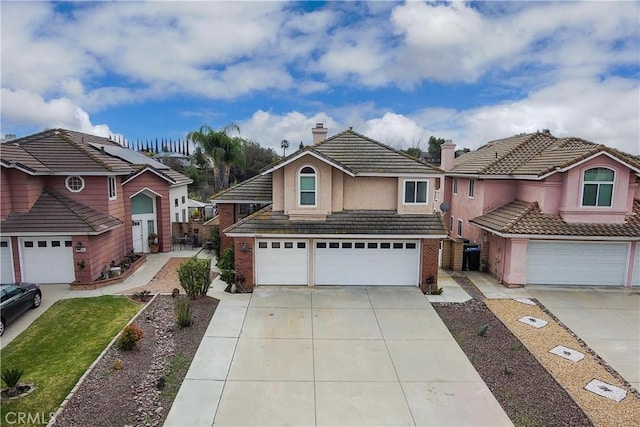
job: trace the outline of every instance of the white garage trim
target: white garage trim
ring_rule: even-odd
[[[634,264],[633,273],[631,284],[633,286],[640,286],[640,243],[636,243],[635,246],[636,246],[634,260]]]
[[[0,267],[1,283],[11,283],[15,282],[15,276],[13,264],[13,257],[12,250],[11,239],[0,239]]]
[[[273,239],[265,240],[261,239],[256,242],[255,256],[256,276],[256,281],[257,285],[308,285],[308,274],[309,242],[306,240],[284,239]]]
[[[624,285],[625,281],[629,255],[629,244],[613,242],[553,242],[529,241],[527,248],[527,284],[588,285],[610,285],[619,286]]]
[[[314,240],[314,285],[384,285],[417,286],[419,282],[420,251],[421,253],[420,240]]]
[[[58,236],[54,237],[46,236],[37,237],[19,238],[22,277],[23,281],[39,283],[69,283],[75,281],[75,276],[73,256],[73,244],[70,236]]]

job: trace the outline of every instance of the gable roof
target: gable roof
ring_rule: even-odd
[[[349,236],[377,236],[384,235],[411,238],[424,237],[443,238],[447,235],[446,227],[442,218],[439,214],[399,214],[395,211],[349,210],[337,212],[327,216],[325,220],[290,220],[288,215],[281,211],[272,211],[271,205],[232,225],[223,231],[230,236],[247,234],[252,235],[298,235],[344,237]]]
[[[470,222],[485,229],[495,232],[500,235],[550,236],[597,237],[612,237],[635,238],[640,240],[640,200],[634,200],[633,210],[631,215],[626,216],[624,224],[569,223],[565,222],[560,215],[543,214],[536,202],[525,202],[517,200],[471,220]]]
[[[442,174],[443,171],[422,161],[349,129],[322,141],[312,146],[308,146],[269,167],[262,173],[267,174],[305,155],[312,155],[353,176],[382,175],[389,175],[394,176],[416,174]]]
[[[558,138],[546,132],[536,132],[538,133],[520,135],[508,138],[492,141],[476,150],[465,154],[456,159],[455,166],[447,173],[454,174],[495,175],[542,177],[555,171],[565,169],[593,156],[602,154],[626,164],[640,174],[640,158],[619,151],[614,149],[578,138]]]
[[[139,153],[124,147],[106,138],[63,129],[52,129],[25,137],[11,140],[0,144],[0,163],[6,167],[20,169],[29,174],[36,175],[66,175],[70,174],[89,175],[127,175],[138,172],[141,166],[145,166],[160,170],[169,177],[168,181],[175,185],[180,183],[189,184],[192,180],[162,164]]]
[[[232,203],[236,202],[245,203],[271,203],[272,199],[272,173],[265,175],[258,175],[220,192],[212,196],[210,199],[223,203]]]
[[[13,213],[0,223],[1,233],[25,233],[100,234],[123,224],[119,219],[110,216],[51,190],[45,189],[29,211],[22,213]]]

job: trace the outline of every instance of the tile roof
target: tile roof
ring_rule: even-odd
[[[543,214],[539,208],[537,202],[531,202],[515,201],[494,210],[488,213],[470,220],[470,222],[488,229],[504,234],[520,235],[571,236],[616,237],[625,237],[640,238],[640,200],[634,200],[633,213],[627,216],[624,224],[569,223],[563,221],[560,215]]]
[[[220,192],[211,197],[211,201],[222,202],[240,201],[251,202],[272,202],[272,174],[268,174],[266,175],[258,175]]]
[[[447,230],[440,214],[400,215],[395,211],[378,211],[364,210],[342,211],[327,216],[325,220],[292,220],[281,211],[274,212],[269,206],[225,229],[225,233],[254,234],[268,234],[279,235],[288,234],[311,235],[334,235],[338,237],[342,235],[384,235],[443,236],[447,234]]]
[[[0,223],[0,228],[3,233],[37,232],[48,233],[78,233],[99,234],[123,224],[120,220],[64,196],[51,190],[45,189],[28,213],[13,213]]]
[[[140,165],[147,164],[146,158],[134,151],[125,148],[115,142],[105,138],[63,129],[53,129],[22,138],[10,140],[0,144],[0,160],[5,167],[19,167],[31,173],[44,175],[58,173],[81,174],[113,174],[124,175],[134,173],[138,170]],[[172,180],[181,183],[188,183],[193,182],[188,178],[149,158],[149,162],[162,166],[162,171],[170,176]],[[104,146],[108,150],[101,150],[99,146]]]
[[[442,174],[441,170],[424,162],[349,129],[322,141],[315,145],[305,148],[305,150],[313,151],[341,165],[357,174],[377,173],[396,174]]]
[[[538,132],[531,134],[520,135],[490,142],[477,150],[465,154],[457,159],[454,167],[448,173],[458,173],[488,175],[514,175],[539,177],[551,172],[558,168],[564,168],[600,152],[605,152],[620,160],[640,169],[640,158],[619,151],[614,149],[577,138],[558,138],[546,132]]]

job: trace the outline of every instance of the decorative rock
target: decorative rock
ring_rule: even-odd
[[[626,391],[618,387],[604,382],[596,379],[594,379],[586,385],[585,389],[601,396],[608,398],[617,402],[619,402],[625,398],[627,394]]]
[[[524,304],[531,305],[535,306],[536,304],[535,302],[528,298],[514,298],[514,300]]]
[[[524,316],[517,320],[528,325],[532,326],[536,328],[541,328],[547,325],[549,323],[548,322],[542,319],[537,318],[529,316]]]
[[[585,357],[585,354],[575,350],[559,345],[548,351],[551,353],[572,361],[577,362],[581,360]]]

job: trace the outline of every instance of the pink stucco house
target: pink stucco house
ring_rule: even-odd
[[[481,267],[509,286],[529,284],[594,285],[640,286],[640,159],[613,149],[577,138],[557,138],[546,131],[493,141],[454,160],[455,144],[447,143],[442,148],[442,167],[447,173],[442,195],[451,208],[445,215],[450,231],[443,258],[445,266],[461,268],[461,238],[480,247]]]
[[[350,129],[326,139],[327,129],[319,124],[313,130],[314,144],[296,152],[268,168],[259,175],[212,197],[218,205],[222,248],[234,245],[236,273],[241,289],[250,292],[254,286],[285,285],[321,286],[344,285],[380,285],[421,286],[424,291],[429,284],[437,281],[439,241],[446,236],[446,227],[436,210],[435,191],[436,181],[444,176],[440,170],[388,147]]]
[[[186,202],[188,178],[160,163],[105,138],[62,129],[53,129],[0,144],[0,268],[2,283],[25,281],[44,283],[92,282],[113,262],[118,263],[130,252],[149,252],[149,233],[157,233],[160,251],[171,251],[171,231],[172,209],[178,209],[179,201]]]

